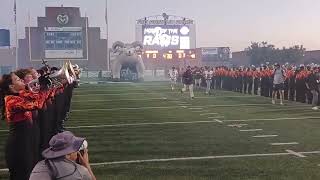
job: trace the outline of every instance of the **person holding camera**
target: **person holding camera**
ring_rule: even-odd
[[[67,130],[52,137],[49,143],[50,147],[42,152],[42,154],[45,160],[39,162],[34,168],[32,172],[29,180],[57,180],[55,179],[64,180],[96,180],[89,163],[89,159],[87,147],[87,141],[83,138],[77,137]]]

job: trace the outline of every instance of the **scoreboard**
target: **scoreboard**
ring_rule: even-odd
[[[83,43],[84,35],[81,27],[46,27],[44,33],[44,44],[45,58],[83,58]]]
[[[190,49],[191,45],[190,32],[190,27],[186,25],[143,25],[142,28],[142,38],[143,44],[145,49]]]
[[[228,47],[207,47],[205,48],[201,48],[201,56],[202,61],[210,62],[215,61],[226,61],[231,59],[232,57],[232,53],[230,48]]]
[[[180,61],[187,60],[195,60],[197,59],[196,50],[194,49],[190,49],[188,50],[147,50],[142,53],[142,59],[148,60],[156,60],[173,61],[177,61],[182,60]]]

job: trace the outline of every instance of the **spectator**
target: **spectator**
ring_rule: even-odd
[[[84,143],[85,139],[84,138],[76,137],[69,131],[65,131],[56,135],[52,137],[49,143],[50,147],[42,152],[42,154],[45,160],[41,161],[36,165],[31,174],[30,180],[52,180],[56,179],[63,180],[96,180],[96,179],[91,169],[89,162],[88,152],[86,148],[84,148],[84,153],[80,153],[81,148]],[[77,160],[80,160],[78,165]]]
[[[311,73],[306,80],[306,85],[307,89],[311,92],[313,96],[312,101],[312,109],[314,110],[318,110],[317,103],[318,105],[318,100],[319,90],[318,85],[319,80],[317,76],[318,70],[318,68],[313,68],[315,69],[311,70]]]

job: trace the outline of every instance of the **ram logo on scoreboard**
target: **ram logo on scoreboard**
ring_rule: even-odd
[[[184,25],[146,25],[142,27],[144,49],[190,49],[190,29],[188,26]]]
[[[51,59],[54,58],[75,58],[75,59],[79,58],[83,58],[83,37],[82,28],[80,27],[46,27],[45,30],[44,34],[45,46],[45,58]]]

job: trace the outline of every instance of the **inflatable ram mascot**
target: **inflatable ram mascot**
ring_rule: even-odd
[[[135,69],[136,75],[137,76],[136,80],[141,81],[143,80],[144,76],[145,67],[142,58],[138,55],[141,55],[143,47],[142,43],[138,42],[134,42],[130,44],[125,44],[122,42],[118,41],[114,43],[112,47],[111,60],[112,76],[114,81],[120,81],[122,77],[121,74],[124,70],[124,68],[129,67]]]

